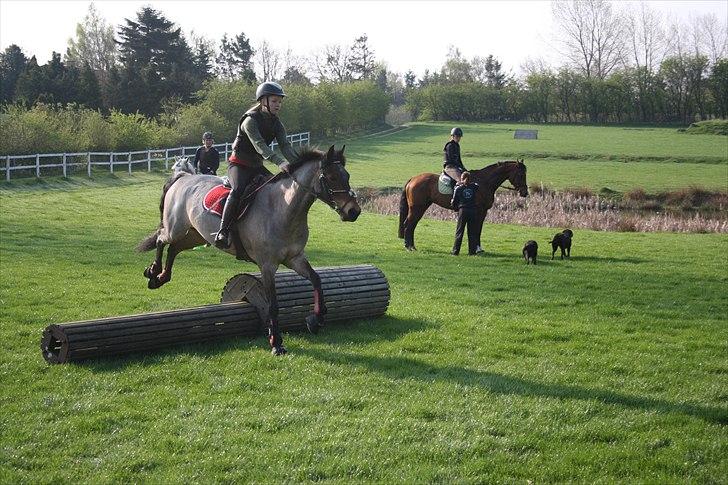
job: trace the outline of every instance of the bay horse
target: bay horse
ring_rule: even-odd
[[[263,315],[268,339],[274,355],[287,353],[278,326],[278,307],[275,288],[275,273],[281,263],[311,282],[314,292],[313,314],[305,320],[308,328],[314,334],[323,325],[326,308],[320,277],[312,268],[304,252],[309,234],[307,215],[315,200],[321,200],[337,212],[342,221],[354,222],[362,212],[355,195],[349,184],[349,174],[345,168],[344,147],[337,151],[332,144],[327,153],[306,147],[299,153],[297,161],[291,164],[290,175],[280,172],[260,188],[248,208],[245,216],[234,228],[247,255],[259,267],[268,305],[267,315]],[[212,175],[193,175],[184,170],[179,170],[165,183],[160,203],[161,221],[157,230],[139,243],[137,250],[142,251],[156,250],[155,260],[144,271],[150,289],[158,288],[171,280],[174,258],[182,251],[206,244],[214,245],[214,236],[220,225],[220,217],[204,208],[203,200],[209,191],[222,183],[222,178]],[[237,255],[234,244],[224,252]],[[164,267],[161,260],[164,250],[168,246]]]
[[[410,251],[415,250],[414,234],[415,228],[427,209],[434,203],[446,209],[452,209],[451,202],[452,194],[441,194],[438,189],[439,174],[427,173],[422,173],[410,179],[405,185],[400,198],[399,227],[398,236],[405,241],[405,248]],[[482,252],[480,240],[484,220],[488,211],[493,205],[495,192],[507,179],[513,187],[504,187],[513,190],[517,190],[522,197],[528,197],[528,188],[526,178],[526,167],[522,159],[514,161],[501,161],[478,170],[472,170],[470,180],[477,183],[480,187],[476,194],[476,202],[477,212],[476,221],[478,225],[477,232],[479,237],[478,252]]]

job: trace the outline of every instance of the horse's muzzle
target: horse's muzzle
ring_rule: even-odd
[[[529,194],[527,186],[519,190],[519,195],[522,197],[528,197]]]
[[[359,205],[355,201],[345,205],[340,212],[340,217],[342,221],[348,222],[352,222],[356,221],[361,212]]]

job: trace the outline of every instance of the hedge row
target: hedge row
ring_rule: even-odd
[[[139,114],[126,114],[114,111],[107,115],[86,108],[37,105],[30,109],[14,106],[6,107],[0,114],[0,155],[13,155],[56,152],[121,151],[199,144],[203,131],[213,131],[217,142],[232,141],[236,131],[237,122],[244,111],[254,104],[255,86],[237,82],[214,81],[199,93],[200,101],[192,105],[183,105],[167,111],[157,119],[149,119]],[[287,97],[280,116],[290,133],[309,131],[315,136],[349,132],[381,124],[388,110],[389,98],[373,82],[363,81],[346,84],[322,84],[315,86],[286,86]]]

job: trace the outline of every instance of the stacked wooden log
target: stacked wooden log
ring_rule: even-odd
[[[265,309],[265,300],[258,274],[241,274],[230,279],[223,290],[221,304],[179,310],[50,325],[44,330],[41,342],[43,357],[50,363],[62,363],[95,357],[153,350],[181,344],[192,344],[213,339],[260,335],[262,326],[261,317]],[[381,316],[387,311],[390,295],[389,285],[383,273],[373,265],[316,268],[321,278],[327,309],[326,324]],[[305,328],[304,318],[313,311],[313,290],[309,282],[291,271],[283,271],[276,274],[276,289],[279,307],[279,326],[286,331]]]

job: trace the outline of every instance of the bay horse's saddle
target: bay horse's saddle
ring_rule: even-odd
[[[442,194],[453,194],[454,188],[456,181],[451,177],[443,170],[443,171],[439,177],[438,182],[438,191]]]

